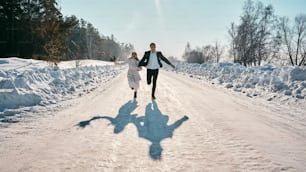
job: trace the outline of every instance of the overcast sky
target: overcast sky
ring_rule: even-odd
[[[104,35],[109,35],[114,34],[118,41],[128,43],[132,43],[140,56],[149,48],[149,43],[154,41],[157,45],[157,49],[163,51],[163,55],[181,57],[188,41],[192,47],[211,44],[218,40],[225,45],[229,40],[227,33],[228,28],[231,22],[237,23],[242,12],[242,6],[246,0],[58,0],[61,10],[64,15],[75,15],[79,18],[83,18],[91,23]],[[296,14],[306,13],[306,0],[261,0],[265,4],[272,4],[277,15],[282,16],[287,16],[293,19]]]

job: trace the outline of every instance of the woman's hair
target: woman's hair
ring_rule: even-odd
[[[135,52],[130,53],[133,55],[135,54],[136,56],[135,60],[136,59],[138,62],[139,60],[137,56],[137,53]],[[132,59],[132,56],[131,57]]]

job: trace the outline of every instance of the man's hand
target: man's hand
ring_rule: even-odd
[[[182,119],[184,120],[182,121],[185,121],[189,119],[189,117],[185,115]]]

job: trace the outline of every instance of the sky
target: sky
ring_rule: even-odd
[[[155,42],[158,50],[162,51],[165,56],[174,56],[180,58],[184,51],[187,42],[191,43],[191,47],[202,46],[215,43],[217,41],[225,45],[229,43],[229,37],[227,32],[231,22],[239,23],[239,17],[242,13],[242,8],[245,0],[85,0],[58,0],[59,5],[64,16],[74,15],[91,23],[98,29],[100,33],[106,36],[113,34],[118,41],[133,44],[139,56],[149,49],[149,43]],[[288,16],[291,20],[298,14],[305,13],[306,0],[261,0],[265,5],[272,4],[276,15],[283,16]]]

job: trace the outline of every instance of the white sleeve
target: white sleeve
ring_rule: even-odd
[[[138,64],[136,63],[137,62],[131,59],[128,60],[129,68],[129,69],[133,70],[137,70],[138,68]]]

